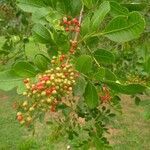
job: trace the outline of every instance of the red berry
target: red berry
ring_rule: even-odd
[[[46,95],[49,96],[51,93],[52,92],[51,89],[47,89],[46,91]]]
[[[69,30],[69,28],[66,28],[65,31],[68,32]]]
[[[33,91],[37,89],[36,86],[33,86],[32,88],[32,92]]]
[[[56,112],[56,110],[55,106],[52,106],[50,110],[52,112]]]
[[[75,53],[75,50],[74,49],[70,49],[70,53],[73,54]]]
[[[51,87],[51,91],[53,91],[57,89],[55,87]]]
[[[23,116],[22,115],[18,115],[20,116],[17,116],[17,119],[19,122],[23,120]]]
[[[26,79],[24,81],[25,85],[27,83],[29,83],[29,81],[30,80]]]
[[[70,25],[73,23],[70,21],[68,21],[67,24]]]
[[[50,78],[47,76],[46,76],[41,79],[41,80],[48,81]]]
[[[60,60],[61,61],[63,61],[65,59],[65,55],[61,55]]]
[[[43,85],[39,85],[38,87],[37,85],[37,90],[39,90],[40,91],[44,89],[44,86]]]
[[[65,24],[68,24],[68,21],[67,20],[63,20],[64,25]]]
[[[70,73],[64,72],[64,75],[67,77],[69,74]]]
[[[71,19],[71,16],[67,16],[68,19]]]
[[[78,24],[79,22],[77,18],[75,18],[72,20],[74,24]]]

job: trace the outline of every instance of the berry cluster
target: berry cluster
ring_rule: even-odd
[[[111,100],[111,96],[108,88],[104,85],[102,88],[103,95],[100,95],[100,98],[102,103],[106,103],[110,101]]]
[[[19,106],[19,111],[17,114],[17,118],[20,123],[23,124],[25,123],[26,125],[30,124],[34,119],[35,121],[37,114],[35,113],[51,111],[53,112],[56,111],[56,106],[57,106],[60,101],[61,103],[62,98],[67,96],[68,95],[72,94],[73,86],[74,86],[76,82],[76,78],[77,78],[79,74],[78,73],[74,68],[65,55],[60,55],[57,57],[53,57],[51,61],[51,69],[46,71],[42,74],[38,75],[37,80],[35,83],[31,83],[33,82],[28,78],[24,80],[24,84],[25,84],[27,90],[22,95],[26,96],[26,100]]]
[[[71,40],[70,41],[70,48],[69,52],[72,54],[74,54],[76,49],[77,49],[78,44],[77,41]]]
[[[64,26],[66,32],[70,32],[68,31],[73,32],[80,32],[80,24],[78,19],[77,18],[73,18],[73,20],[69,15],[68,17],[64,17],[62,22],[61,23],[62,26]]]

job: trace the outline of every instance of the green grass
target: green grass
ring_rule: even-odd
[[[15,118],[16,114],[15,110],[12,107],[14,97],[12,91],[11,93],[7,93],[8,97],[7,97],[2,93],[0,93],[0,150],[58,150],[56,149],[64,150],[62,143],[60,144],[52,144],[50,139],[48,135],[49,135],[50,129],[41,124],[37,126],[37,130],[35,137],[32,137],[30,133],[24,128],[19,125]],[[122,102],[123,110],[123,114],[122,116],[118,116],[113,125],[113,128],[110,128],[110,133],[111,133],[109,137],[111,145],[113,146],[113,150],[149,150],[150,148],[150,132],[149,121],[143,119],[142,112],[143,112],[142,108],[135,106],[133,101],[127,97],[124,97],[124,98]]]
[[[22,127],[21,129],[19,125],[16,121],[15,116],[15,112],[12,107],[11,104],[11,103],[6,96],[1,95],[2,98],[0,98],[0,149],[15,149],[17,144],[21,141],[23,136],[23,132]]]
[[[150,125],[150,121],[144,119],[143,114],[143,110],[141,107],[137,107],[134,103],[134,101],[127,96],[123,96],[122,103],[123,111],[123,115],[117,117],[117,119],[113,125],[114,128],[111,131],[111,137],[110,137],[112,145],[114,150],[150,150]]]

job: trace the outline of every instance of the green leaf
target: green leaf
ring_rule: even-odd
[[[91,0],[82,0],[82,2],[86,7],[90,9],[90,7],[91,9],[93,5],[93,1]]]
[[[33,36],[35,39],[36,40],[41,43],[48,43],[52,42],[52,40],[50,32],[44,25],[40,24],[36,24],[33,28],[32,30],[33,32]]]
[[[106,50],[102,49],[97,49],[99,50],[94,51],[93,55],[94,53],[94,56],[99,63],[105,63],[110,64],[114,62],[115,61],[115,57],[114,57],[113,53],[110,52]]]
[[[119,93],[125,94],[132,95],[144,92],[146,89],[146,87],[142,85],[138,84],[136,84],[122,85],[122,84],[111,81],[105,81],[106,84],[113,90]]]
[[[141,100],[140,98],[136,96],[135,99],[135,104],[138,105],[140,104]]]
[[[150,74],[150,57],[149,57],[144,64],[144,68],[145,72],[148,72],[146,73]]]
[[[145,23],[145,22],[142,16],[137,12],[131,12],[128,17],[126,16],[119,16],[113,19],[106,27],[103,34],[105,36],[111,40],[117,42],[125,42],[138,38],[143,31],[144,31]]]
[[[105,77],[105,68],[102,67],[98,69],[98,70],[94,75],[94,79],[98,80],[99,81],[103,81]]]
[[[34,63],[40,70],[44,71],[48,68],[49,60],[47,57],[41,54],[39,54],[35,56]]]
[[[93,137],[91,138],[96,149],[97,150],[101,148],[101,149],[105,149],[104,146],[104,142],[102,141],[102,137],[101,139],[98,135],[93,135],[95,136],[91,136]]]
[[[51,11],[50,9],[46,7],[41,7],[43,8],[40,8],[34,12],[32,14],[32,21],[35,23],[39,23],[43,24],[46,23],[45,16],[46,18],[47,14],[48,16]]]
[[[44,0],[17,0],[18,4],[17,4],[19,8],[20,8],[24,11],[29,12],[33,12],[37,10],[42,7],[45,7],[46,6],[43,1]]]
[[[94,14],[91,20],[92,25],[91,23],[91,28],[89,28],[93,31],[94,31],[98,30],[99,26],[108,12],[110,11],[110,5],[108,1],[104,1],[100,6],[98,9],[99,10],[94,11]]]
[[[26,87],[23,81],[21,80],[22,81],[18,82],[17,91],[18,94],[22,94],[25,90],[26,92]]]
[[[25,53],[28,60],[32,62],[34,61],[36,55],[41,54],[42,54],[48,57],[48,54],[47,49],[45,45],[39,43],[35,43],[33,39],[34,38],[30,39],[30,42],[26,44]]]
[[[116,75],[109,69],[107,68],[105,68],[105,80],[116,81],[117,79]]]
[[[18,76],[13,70],[5,70],[7,71],[0,72],[0,89],[6,91],[12,90],[14,88],[19,86],[23,80],[23,78]]]
[[[86,85],[87,84],[85,79],[83,79],[85,78],[81,76],[76,80],[76,84],[73,89],[73,92],[75,96],[82,96],[83,95],[85,91]]]
[[[19,76],[22,77],[32,77],[36,76],[37,72],[38,73],[36,69],[33,65],[28,62],[23,61],[21,62],[17,62],[13,67],[14,72]]]
[[[114,2],[110,2],[111,10],[111,12],[115,15],[128,15],[129,12],[128,9],[122,6],[118,3],[113,1]]]
[[[128,8],[129,11],[141,11],[147,7],[148,6],[147,3],[132,3],[128,4],[120,4],[123,6],[127,8]]]
[[[86,16],[83,20],[82,23],[81,27],[82,25],[81,31],[81,35],[84,36],[90,32],[90,22],[91,24],[90,16]]]
[[[88,83],[85,89],[84,98],[86,103],[90,109],[92,109],[98,106],[99,102],[98,94],[95,87],[92,83],[88,82]]]
[[[94,78],[99,81],[108,81],[108,80],[112,81],[116,81],[117,79],[116,75],[110,70],[107,68],[102,67],[100,68],[99,68],[97,72],[94,74]]]
[[[76,65],[76,69],[80,72],[86,74],[90,72],[92,68],[92,58],[88,55],[84,55],[80,56],[78,59],[77,57]]]

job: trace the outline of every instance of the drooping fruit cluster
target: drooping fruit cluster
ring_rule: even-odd
[[[108,103],[111,99],[110,91],[109,90],[106,86],[105,84],[102,88],[102,94],[100,94],[100,99],[102,103]]]
[[[77,18],[73,18],[73,20],[69,15],[68,17],[64,17],[61,23],[62,26],[64,26],[66,32],[80,32],[80,24],[78,19]]]
[[[33,83],[29,78],[24,80],[24,83],[26,87],[26,91],[22,93],[25,97],[26,95],[26,99],[19,107],[19,112],[17,113],[17,117],[18,121],[22,124],[29,124],[34,120],[35,120],[38,113],[43,112],[52,111],[52,112],[56,111],[56,107],[60,101],[62,103],[61,99],[71,94],[73,90],[73,86],[74,86],[76,82],[76,78],[77,78],[79,74],[78,73],[65,55],[58,55],[58,57],[53,57],[51,61],[51,68],[50,70],[46,70],[43,74],[38,75],[37,80],[37,81]]]

